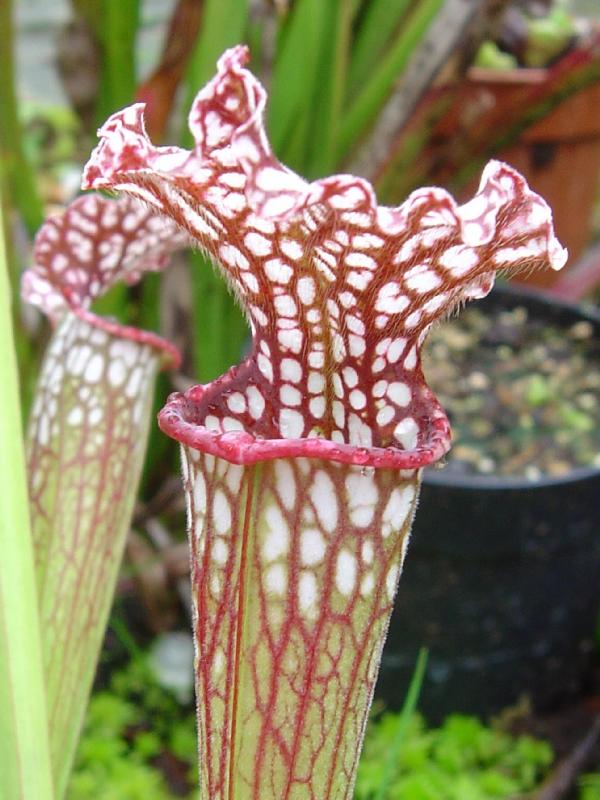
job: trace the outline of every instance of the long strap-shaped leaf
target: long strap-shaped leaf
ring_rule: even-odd
[[[43,681],[39,625],[23,450],[17,372],[10,309],[10,292],[4,244],[2,216],[0,202],[0,385],[2,389],[0,396],[0,797],[10,800],[53,800],[47,732],[46,703]]]

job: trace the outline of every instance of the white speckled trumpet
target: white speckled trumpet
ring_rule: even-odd
[[[101,647],[138,488],[150,420],[155,379],[163,361],[179,358],[172,346],[153,334],[122,326],[87,311],[88,304],[121,278],[133,283],[144,270],[165,267],[170,250],[188,243],[187,235],[134,200],[88,196],[77,199],[63,215],[50,218],[39,231],[34,250],[34,266],[24,274],[22,290],[25,300],[39,306],[56,324],[40,373],[27,436],[28,478],[50,728],[50,743],[57,798],[64,794]]]
[[[371,186],[359,178],[341,175],[307,184],[273,158],[263,127],[264,89],[244,67],[246,49],[238,46],[221,57],[216,77],[198,94],[189,117],[196,148],[154,147],[144,132],[143,107],[137,104],[112,116],[100,131],[101,141],[86,168],[84,187],[124,191],[168,215],[214,258],[247,313],[253,334],[253,352],[238,366],[214,382],[171,397],[159,417],[162,429],[182,443],[192,556],[202,797],[206,800],[348,800],[351,796],[362,737],[417,495],[420,469],[445,454],[450,442],[446,416],[425,383],[420,366],[420,348],[432,323],[466,300],[487,294],[497,269],[563,265],[566,255],[554,237],[549,208],[509,166],[489,163],[476,198],[461,207],[442,189],[420,189],[397,209],[377,207]]]

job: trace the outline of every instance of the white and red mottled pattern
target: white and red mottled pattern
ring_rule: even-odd
[[[190,243],[187,234],[134,199],[91,195],[75,200],[62,215],[50,218],[38,232],[34,249],[34,265],[23,275],[23,298],[41,308],[55,325],[39,376],[27,431],[27,466],[38,595],[43,634],[42,646],[50,723],[50,743],[58,794],[64,794],[86,707],[132,515],[145,453],[156,374],[165,362],[178,363],[177,349],[155,334],[122,325],[88,311],[90,303],[118,281],[136,282],[144,271],[163,269],[172,250]]]
[[[100,131],[101,140],[85,170],[84,187],[124,191],[170,217],[214,258],[247,314],[254,335],[251,355],[221,378],[170,398],[158,419],[163,430],[182,443],[192,565],[202,797],[208,800],[349,800],[373,687],[418,493],[420,468],[440,457],[449,447],[448,419],[422,378],[419,352],[430,326],[465,300],[488,293],[496,271],[562,265],[567,256],[554,237],[549,209],[512,168],[492,161],[485,170],[477,196],[461,207],[442,189],[420,189],[397,209],[377,207],[372,188],[360,178],[342,175],[309,184],[282,166],[272,155],[263,126],[265,91],[243,66],[248,52],[239,46],[220,58],[217,75],[197,96],[189,116],[196,148],[154,147],[145,135],[142,105],[135,105],[112,116]]]
[[[160,271],[167,267],[172,251],[190,246],[190,237],[169,219],[159,215],[135,199],[125,196],[117,199],[92,194],[76,198],[63,213],[48,218],[36,236],[33,254],[34,265],[24,273],[22,281],[22,296],[28,303],[38,306],[55,324],[69,309],[98,328],[157,347],[170,362],[178,363],[178,355],[171,344],[152,333],[130,328],[97,316],[87,310],[93,301],[104,294],[118,282],[137,283],[145,271]]]
[[[486,295],[497,271],[562,265],[567,255],[553,236],[550,211],[544,201],[529,190],[523,178],[507,165],[492,161],[485,169],[478,194],[462,207],[438,187],[415,191],[399,208],[377,207],[371,185],[359,178],[343,174],[309,184],[280,164],[272,155],[263,126],[265,90],[243,66],[248,52],[237,46],[221,57],[217,76],[197,95],[188,120],[197,145],[189,152],[176,147],[154,147],[146,136],[141,103],[114,114],[100,130],[101,140],[85,170],[84,187],[117,190],[141,199],[176,222],[216,261],[249,317],[255,344],[247,360],[220,380],[168,405],[160,424],[207,451],[241,463],[288,455],[322,456],[352,463],[406,467],[421,466],[440,457],[449,446],[448,420],[422,379],[419,351],[430,325],[467,299]]]
[[[276,459],[253,465],[237,465],[186,447],[183,460],[191,533],[195,639],[199,643],[196,667],[200,736],[200,768],[201,798],[220,800],[241,797],[251,800],[349,800],[368,709],[418,494],[418,472],[365,468],[316,459]]]
[[[74,757],[119,572],[142,469],[152,409],[153,389],[163,356],[151,345],[116,337],[72,313],[66,313],[58,325],[50,341],[40,372],[27,433],[27,471],[42,639],[42,650],[50,729],[51,755],[56,768],[66,765],[54,778],[64,793],[70,761]]]

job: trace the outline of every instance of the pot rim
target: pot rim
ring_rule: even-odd
[[[447,474],[444,468],[431,468],[425,471],[423,477],[423,484],[431,486],[446,486],[457,489],[472,490],[484,489],[501,491],[506,490],[542,490],[553,486],[576,483],[600,477],[600,466],[576,467],[564,476],[543,476],[537,480],[533,481],[524,476],[511,476],[468,474]],[[530,307],[556,309],[573,315],[581,321],[593,322],[597,338],[600,338],[600,309],[593,305],[585,306],[561,300],[546,292],[505,283],[496,285],[489,296],[491,302],[498,297],[515,301],[515,305],[522,303]]]

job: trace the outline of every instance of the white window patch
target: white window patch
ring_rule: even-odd
[[[419,429],[415,420],[411,417],[406,417],[397,424],[394,430],[394,438],[402,444],[405,449],[410,450],[415,448],[417,444]]]
[[[301,563],[306,566],[313,566],[321,562],[325,556],[326,548],[326,543],[324,537],[318,529],[314,528],[309,528],[302,531],[300,541],[300,553]]]
[[[84,381],[88,383],[97,383],[102,376],[104,368],[104,360],[103,356],[97,353],[92,356],[85,369],[83,376]]]
[[[342,372],[343,378],[346,384],[350,388],[355,387],[358,383],[358,374],[353,367],[348,366],[343,368]]]
[[[459,277],[469,272],[478,265],[480,260],[477,251],[464,245],[457,245],[449,248],[440,256],[439,261],[441,266],[451,271],[455,276]]]
[[[333,482],[327,473],[322,470],[318,470],[315,474],[314,479],[309,490],[309,495],[322,528],[327,532],[332,533],[338,522],[338,501]]]
[[[341,429],[345,426],[345,409],[343,404],[339,400],[335,400],[332,404],[333,417],[337,426]]]
[[[297,292],[301,302],[305,305],[310,305],[314,302],[316,295],[316,286],[312,277],[301,277],[297,283]]]
[[[322,369],[324,365],[324,356],[323,352],[315,350],[310,353],[308,358],[309,364],[312,368],[317,369]]]
[[[289,408],[281,408],[279,415],[279,429],[281,437],[287,439],[297,439],[302,437],[305,425],[303,415],[299,412]]]
[[[409,330],[413,329],[420,321],[422,316],[421,311],[417,309],[407,316],[404,324],[406,329]]]
[[[315,394],[323,392],[325,387],[325,379],[321,372],[310,371],[308,376],[308,380],[307,384],[308,390],[311,394]]]
[[[198,511],[204,511],[206,507],[206,483],[202,473],[197,473],[194,480],[193,492],[194,508]]]
[[[372,475],[368,473],[352,472],[347,476],[345,484],[346,488],[348,505],[350,512],[350,518],[352,523],[359,528],[365,528],[372,522],[376,505],[378,498],[378,490]]]
[[[244,413],[247,407],[246,403],[246,399],[242,393],[238,392],[233,392],[227,399],[227,404],[229,409],[234,413]]]
[[[364,337],[353,334],[350,334],[348,338],[348,343],[350,355],[354,357],[358,358],[363,355],[366,349],[366,343]]]
[[[264,218],[266,217],[251,213],[246,218],[246,225],[267,234],[271,234],[275,233],[275,224],[270,220]]]
[[[358,290],[363,291],[369,284],[373,277],[372,273],[366,271],[360,272],[352,269],[346,276],[346,282]]]
[[[263,558],[267,563],[275,561],[287,554],[289,547],[290,535],[288,523],[278,507],[273,505],[267,509],[265,517],[266,517],[267,530],[263,544],[262,551]]]
[[[112,361],[109,364],[107,373],[109,382],[111,386],[116,387],[121,386],[124,382],[127,376],[127,372],[123,361],[119,359],[120,360]]]
[[[407,340],[404,338],[397,338],[391,341],[387,350],[387,359],[390,364],[397,363],[404,351],[407,343]]]
[[[372,594],[375,585],[374,574],[370,571],[363,576],[361,581],[360,588],[360,592],[363,597],[367,597]]]
[[[302,378],[302,366],[298,360],[290,358],[284,358],[281,362],[280,372],[282,379],[294,383],[299,383]]]
[[[280,499],[284,506],[288,511],[292,510],[295,504],[296,498],[296,483],[294,477],[293,470],[290,464],[286,460],[279,459],[274,462],[275,468],[276,489]]]
[[[293,271],[291,267],[280,259],[276,258],[267,260],[264,264],[264,269],[267,276],[272,282],[284,285],[288,284],[293,274]]]
[[[248,409],[251,416],[257,420],[261,418],[265,407],[265,402],[262,394],[258,388],[254,386],[251,386],[246,389],[246,395],[248,399]],[[267,358],[264,355],[263,358]],[[269,362],[268,361],[270,367],[270,360]]]
[[[386,577],[386,588],[389,600],[393,600],[395,593],[399,575],[399,568],[396,564],[390,568]]]
[[[259,289],[259,285],[258,281],[256,277],[253,273],[246,271],[247,272],[242,272],[241,277],[242,280],[246,285],[252,293],[258,293]]]
[[[362,545],[361,551],[362,559],[365,564],[372,564],[374,559],[374,548],[373,543],[369,540],[365,540]]]
[[[381,357],[377,357],[373,362],[372,367],[372,372],[375,373],[381,372],[386,367],[386,363],[385,359]]]
[[[231,509],[229,502],[222,489],[216,489],[213,501],[213,521],[216,532],[223,535],[230,533],[232,520]]]
[[[274,304],[277,314],[284,317],[294,317],[297,313],[297,307],[292,297],[288,293],[274,298]]]
[[[287,575],[285,567],[281,564],[277,563],[272,565],[265,571],[264,580],[266,590],[272,594],[281,595],[285,594],[287,587]]]
[[[356,298],[353,292],[345,291],[340,294],[338,298],[341,305],[348,309],[356,305]]]
[[[417,349],[413,346],[409,351],[406,356],[404,360],[404,367],[408,370],[413,370],[417,363]]]
[[[355,588],[356,582],[357,568],[356,559],[354,555],[346,549],[342,549],[338,555],[336,564],[335,581],[338,590],[342,595],[347,596],[351,594]]]
[[[390,423],[394,417],[396,412],[392,406],[388,405],[384,405],[377,413],[376,418],[377,425],[384,426]]]
[[[253,255],[260,257],[269,255],[272,250],[272,244],[270,240],[258,233],[250,232],[244,238],[244,243]]]
[[[311,399],[309,402],[309,410],[313,417],[320,419],[324,414],[326,405],[324,396],[320,395]]]
[[[378,249],[384,245],[384,240],[376,235],[368,233],[353,235],[352,244],[356,249]]]
[[[396,405],[404,407],[408,405],[411,399],[411,392],[410,388],[405,382],[396,381],[391,383],[387,389],[387,395]]]
[[[257,357],[257,364],[260,371],[268,381],[273,382],[273,370],[271,360],[266,356],[262,353],[259,353]]]
[[[441,285],[441,280],[435,272],[431,270],[427,270],[427,271],[419,273],[407,278],[406,285],[410,290],[420,293],[425,293],[437,288]]]
[[[223,430],[228,432],[233,431],[244,431],[244,426],[240,420],[229,416],[224,416],[222,422]]]
[[[298,602],[300,611],[310,618],[316,616],[318,596],[318,589],[315,575],[309,571],[302,571],[299,578],[298,585]]]
[[[365,394],[360,389],[355,389],[350,392],[349,400],[352,407],[357,410],[360,410],[366,407],[367,401]]]
[[[374,398],[380,398],[384,396],[386,392],[388,385],[388,381],[380,380],[373,385],[372,392]]]
[[[241,189],[245,187],[246,181],[246,176],[240,172],[231,172],[222,174],[219,178],[219,182],[231,188],[237,189]]]
[[[229,548],[222,538],[217,538],[213,543],[211,553],[213,559],[217,564],[221,565],[225,565],[227,562],[229,552]]]
[[[374,258],[362,253],[353,252],[348,254],[345,258],[345,263],[350,267],[351,267],[369,270],[376,270],[378,265]]]
[[[362,421],[360,417],[356,413],[352,412],[348,416],[348,440],[350,444],[359,447],[372,447],[372,431],[369,425]]]
[[[349,313],[345,318],[346,325],[350,331],[361,336],[365,336],[365,326],[362,320],[356,316]]]
[[[281,347],[292,352],[293,353],[298,354],[302,351],[303,336],[302,332],[297,328],[290,330],[282,330],[278,331],[278,340]]]
[[[375,305],[375,310],[392,314],[400,313],[408,307],[409,303],[408,299],[401,291],[399,284],[395,281],[391,281],[382,286],[378,293]]]
[[[282,239],[279,244],[280,249],[285,255],[293,260],[299,260],[303,255],[303,249],[298,241],[290,239]]]
[[[297,388],[289,384],[285,384],[280,387],[280,399],[283,404],[287,406],[300,406],[302,402],[302,395]]]
[[[406,486],[393,488],[387,503],[382,516],[382,535],[385,537],[389,536],[392,531],[397,531],[401,530],[405,523],[413,503],[415,492],[413,484],[407,484]]]

